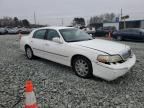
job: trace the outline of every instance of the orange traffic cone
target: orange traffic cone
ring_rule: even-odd
[[[111,34],[111,32],[109,32],[108,36],[108,40],[111,40],[112,39]]]
[[[25,100],[25,104],[24,108],[38,108],[38,105],[36,103],[36,99],[35,95],[33,91],[33,85],[31,80],[27,80],[29,81],[26,81],[25,88],[25,98],[26,96]]]

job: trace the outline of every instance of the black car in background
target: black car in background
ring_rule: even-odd
[[[117,40],[121,41],[122,40],[133,40],[138,41],[136,40],[140,41],[144,41],[144,29],[136,28],[127,28],[129,29],[124,29],[117,31],[113,32],[112,37]]]
[[[109,34],[109,32],[112,33],[117,30],[116,29],[116,28],[112,26],[107,26],[109,27],[101,27],[97,29],[96,28],[95,36],[100,37],[98,36],[102,37],[100,36],[105,36]]]

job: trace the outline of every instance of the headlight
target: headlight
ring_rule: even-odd
[[[117,55],[99,55],[97,58],[98,61],[104,63],[113,63],[117,62],[122,61],[122,60],[121,56]]]

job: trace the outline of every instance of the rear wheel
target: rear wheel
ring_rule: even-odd
[[[25,50],[27,59],[28,58],[29,59],[33,59],[34,57],[32,49],[30,47],[26,47]]]
[[[72,65],[74,72],[75,70],[76,75],[80,76],[78,77],[86,78],[90,77],[92,74],[92,67],[91,63],[87,58],[79,56],[80,57],[76,57],[73,61]]]

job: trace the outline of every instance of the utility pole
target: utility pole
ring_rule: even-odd
[[[123,11],[121,7],[121,22],[123,19],[123,28],[126,29],[126,19],[130,17],[128,16],[123,16]]]
[[[34,11],[34,22],[36,26],[36,16]]]
[[[126,29],[126,20],[125,22],[126,19],[124,17],[124,29]]]
[[[121,20],[122,22],[123,11],[121,7]]]
[[[124,30],[126,27],[126,19],[130,18],[129,17],[129,15],[124,15],[126,16],[122,16],[122,18],[124,21]]]

